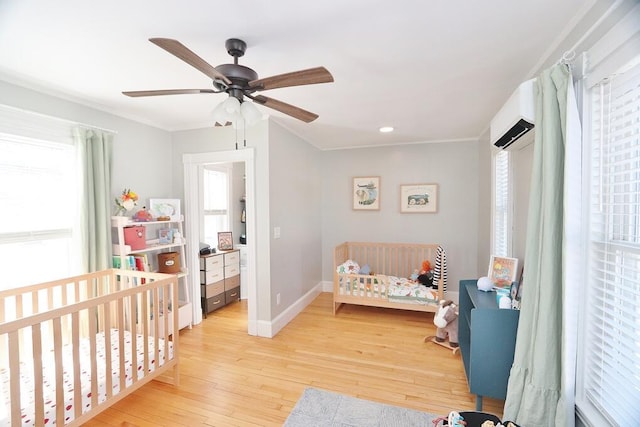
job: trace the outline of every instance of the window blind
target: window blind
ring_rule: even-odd
[[[511,256],[511,213],[512,199],[510,181],[510,159],[508,151],[499,151],[494,156],[494,207],[493,230],[493,245],[492,254],[499,256]]]
[[[591,174],[589,205],[589,247],[588,302],[586,310],[584,396],[602,416],[614,425],[627,425],[640,421],[640,117],[640,65],[636,64],[633,68],[603,81],[591,90]]]
[[[73,143],[71,125],[64,121],[6,106],[0,104],[0,187],[0,258],[6,267],[0,290],[67,276],[76,272],[79,265],[76,216],[79,190],[77,151]]]

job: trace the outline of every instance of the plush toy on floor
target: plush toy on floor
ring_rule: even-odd
[[[458,314],[456,304],[450,300],[441,300],[439,304],[439,308],[434,317],[434,323],[437,327],[436,336],[429,337],[425,338],[425,342],[429,340],[444,347],[452,350],[454,354],[459,350],[458,337]],[[446,341],[448,337],[448,344]]]

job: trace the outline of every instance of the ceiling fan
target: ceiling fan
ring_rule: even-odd
[[[308,123],[316,119],[318,115],[287,103],[262,95],[254,94],[256,92],[279,88],[322,83],[333,82],[333,76],[325,67],[318,67],[286,73],[260,79],[255,71],[248,67],[238,64],[238,58],[244,55],[247,45],[243,40],[233,38],[226,40],[225,46],[228,52],[234,59],[234,64],[224,64],[213,67],[177,40],[165,38],[151,38],[150,41],[213,79],[213,89],[180,89],[158,90],[128,91],[122,92],[125,96],[136,97],[157,96],[161,95],[225,93],[242,103],[246,97],[261,105],[268,107]]]

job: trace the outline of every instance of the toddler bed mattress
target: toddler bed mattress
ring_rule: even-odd
[[[66,419],[62,422],[56,421],[55,394],[55,368],[53,354],[43,356],[43,393],[45,404],[44,419],[44,426],[64,425],[74,418],[74,406],[73,371],[73,367],[65,366],[63,375],[65,387],[64,393],[65,415]],[[20,366],[22,426],[35,426],[34,387],[33,370],[23,361]],[[150,372],[173,358],[173,345],[169,343],[169,356],[165,358],[163,340],[159,340],[159,361],[154,360],[153,340],[150,340],[149,347],[145,350],[145,343],[142,335],[138,335],[137,344],[137,364],[135,371],[138,379],[144,378],[144,357],[150,357],[148,364]],[[80,372],[82,388],[82,400],[83,414],[91,408],[91,360],[89,340],[85,339],[80,342]],[[97,366],[99,384],[98,389],[98,402],[102,403],[107,399],[106,388],[106,360],[105,337],[104,333],[98,333],[96,340]],[[10,426],[8,411],[11,406],[9,388],[9,372],[5,367],[0,368],[0,426]],[[120,382],[119,333],[118,329],[112,329],[110,355],[112,366],[112,396],[120,393]],[[125,354],[125,383],[128,388],[132,383],[132,337],[130,332],[124,330]],[[72,345],[65,345],[62,352],[64,361],[72,364]]]
[[[340,277],[340,294],[344,294],[363,297],[374,298],[381,298],[386,299],[391,302],[396,302],[410,304],[438,304],[438,295],[436,290],[427,287],[415,281],[405,278],[400,278],[393,276],[378,275],[363,280],[356,277],[350,277],[346,275]]]

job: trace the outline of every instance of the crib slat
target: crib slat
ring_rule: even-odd
[[[137,342],[138,336],[136,332],[136,328],[137,320],[139,315],[136,309],[136,296],[129,297],[131,318],[131,326],[129,330],[131,331],[131,352],[132,380],[135,384],[138,378],[136,369],[138,365]]]
[[[13,373],[10,377],[10,398],[12,403],[11,408],[11,414],[12,426],[15,427],[21,426],[21,412],[20,405],[15,405],[14,402],[20,402],[20,398],[19,357],[19,335],[17,331],[8,333],[9,363],[9,368],[11,373]]]
[[[153,344],[154,342],[153,360],[157,362],[159,358],[159,339],[158,341],[159,332],[160,316],[161,310],[159,293],[160,289],[155,289],[153,298],[154,316],[154,329]]]
[[[80,313],[76,311],[71,314],[72,338],[73,371],[74,371],[73,385],[74,397],[74,419],[77,419],[82,413],[82,385],[81,380],[80,349],[80,326],[79,317]]]
[[[143,368],[146,375],[149,370],[149,359],[148,355],[149,347],[148,345],[149,341],[149,318],[148,295],[149,291],[146,291],[141,294],[142,299],[141,303],[142,315],[143,341],[144,339],[144,352],[145,356],[143,360]]]
[[[91,389],[91,407],[94,408],[98,406],[98,384],[97,361],[96,334],[97,336],[97,312],[92,315],[88,315],[89,331],[90,361]],[[110,371],[107,369],[107,377]]]
[[[42,363],[42,339],[41,324],[36,324],[32,326],[32,335],[33,339],[32,343],[33,357],[34,362],[33,366],[34,388],[35,419],[37,423],[43,423],[45,417],[44,412],[43,368]]]
[[[106,377],[105,379],[106,385],[105,389],[107,400],[113,395],[113,385],[112,374],[113,370],[112,361],[112,352],[111,331],[112,327],[111,314],[111,304],[106,302],[103,306],[104,325],[99,329],[104,333],[106,360]]]
[[[119,364],[119,393],[123,393],[125,389],[126,382],[125,373],[126,375],[125,364],[125,357],[124,326],[125,328],[124,319],[124,303],[123,298],[118,298],[117,303],[117,314],[118,336]]]
[[[56,414],[57,424],[64,425],[65,415],[64,385],[63,376],[63,360],[62,349],[63,345],[62,338],[62,326],[60,317],[56,317],[52,319],[53,327],[53,334],[55,365],[55,388]]]

